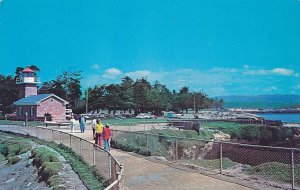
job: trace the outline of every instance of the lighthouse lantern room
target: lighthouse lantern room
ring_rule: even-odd
[[[40,82],[39,79],[34,71],[28,67],[22,71],[21,72],[16,80],[16,84],[20,85],[19,86],[19,99],[32,95],[37,95],[37,84],[41,83]]]

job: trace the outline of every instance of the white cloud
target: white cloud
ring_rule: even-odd
[[[220,67],[216,67],[212,69],[209,71],[216,72],[225,72],[234,73],[239,72],[238,69],[234,68],[226,68]]]
[[[90,68],[97,70],[101,67],[97,64],[95,64]]]
[[[155,74],[153,72],[146,70],[140,70],[136,71],[125,73],[125,76],[128,76],[135,79],[140,78],[146,78],[151,77]]]
[[[116,78],[117,77],[122,74],[122,71],[116,68],[111,68],[106,70],[105,70],[104,74],[102,76],[103,78],[112,79]]]
[[[152,85],[155,81],[159,81],[162,84],[166,85],[170,90],[178,90],[184,86],[188,86],[191,91],[203,91],[212,96],[235,94],[246,94],[248,93],[259,94],[263,92],[278,93],[282,91],[283,86],[276,86],[273,80],[266,80],[266,77],[275,75],[288,76],[295,76],[296,72],[290,75],[292,70],[277,68],[268,70],[264,69],[256,70],[252,69],[248,70],[243,69],[225,68],[214,68],[207,70],[184,69],[163,71],[138,70],[124,73],[116,68],[111,68],[106,70],[102,76],[101,74],[95,75],[90,75],[84,78],[84,86],[91,86],[97,84],[121,83],[121,77],[128,76],[134,80],[141,78],[146,78]],[[300,83],[297,87],[289,86],[284,87],[286,91],[294,89],[295,91],[300,88]],[[277,81],[288,80],[283,78],[278,78]],[[244,76],[240,74],[244,72]],[[253,75],[253,77],[249,77],[249,75]]]
[[[259,69],[261,70],[248,70],[244,72],[243,73],[243,74],[250,75],[273,75],[271,74],[275,75],[288,76],[292,76],[294,74],[294,70],[287,69],[283,68],[275,68],[271,70]]]
[[[176,89],[177,90],[184,86],[190,87],[190,90],[195,91],[203,90],[211,95],[223,95],[226,91],[224,86],[230,84],[234,81],[239,81],[231,76],[237,73],[223,72],[219,72],[208,70],[209,71],[204,71],[189,69],[181,69],[179,70],[172,71],[166,72],[154,72],[146,70],[135,71],[126,73],[124,75],[128,76],[135,80],[135,79],[145,77],[151,84],[156,80],[172,89]]]
[[[266,75],[270,73],[270,71],[269,70],[265,70],[262,69],[258,70],[249,70],[244,72],[243,74],[250,75]]]
[[[281,68],[274,68],[276,69],[272,69],[271,72],[275,74],[286,76],[290,76],[293,75],[294,71],[289,69]]]
[[[245,69],[249,69],[250,68],[249,65],[245,65],[243,66]]]

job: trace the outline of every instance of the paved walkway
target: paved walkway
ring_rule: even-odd
[[[125,189],[135,190],[145,189],[154,190],[158,189],[167,190],[200,190],[233,190],[249,190],[249,188],[236,184],[227,182],[196,173],[192,172],[189,172],[174,168],[164,164],[152,162],[142,157],[133,156],[133,155],[126,152],[120,151],[114,149],[110,151],[116,158],[118,161],[124,165],[124,177]],[[88,130],[84,133],[80,133],[79,130],[75,130],[75,133],[72,134],[90,141],[92,141],[92,130]],[[69,132],[71,131],[68,129],[58,129],[62,131]]]

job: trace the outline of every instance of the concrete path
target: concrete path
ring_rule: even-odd
[[[164,164],[152,162],[142,157],[138,156],[133,156],[132,154],[114,149],[112,149],[111,152],[116,158],[118,161],[124,165],[124,177],[125,189],[136,190],[144,189],[147,190],[154,190],[158,189],[167,190],[221,190],[248,190],[249,188],[236,184],[227,182],[196,173],[192,172],[189,172],[174,168]],[[86,130],[85,133],[80,133],[79,130],[75,130],[75,133],[72,134],[90,141],[92,141],[92,130]],[[70,132],[70,130],[65,128],[66,129],[59,128],[60,131]]]

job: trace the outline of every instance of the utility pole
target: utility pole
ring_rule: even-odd
[[[196,95],[194,93],[194,114],[196,114],[196,109],[195,106],[196,108],[195,103],[195,97]]]
[[[88,112],[88,89],[87,87],[86,96],[86,115]]]

